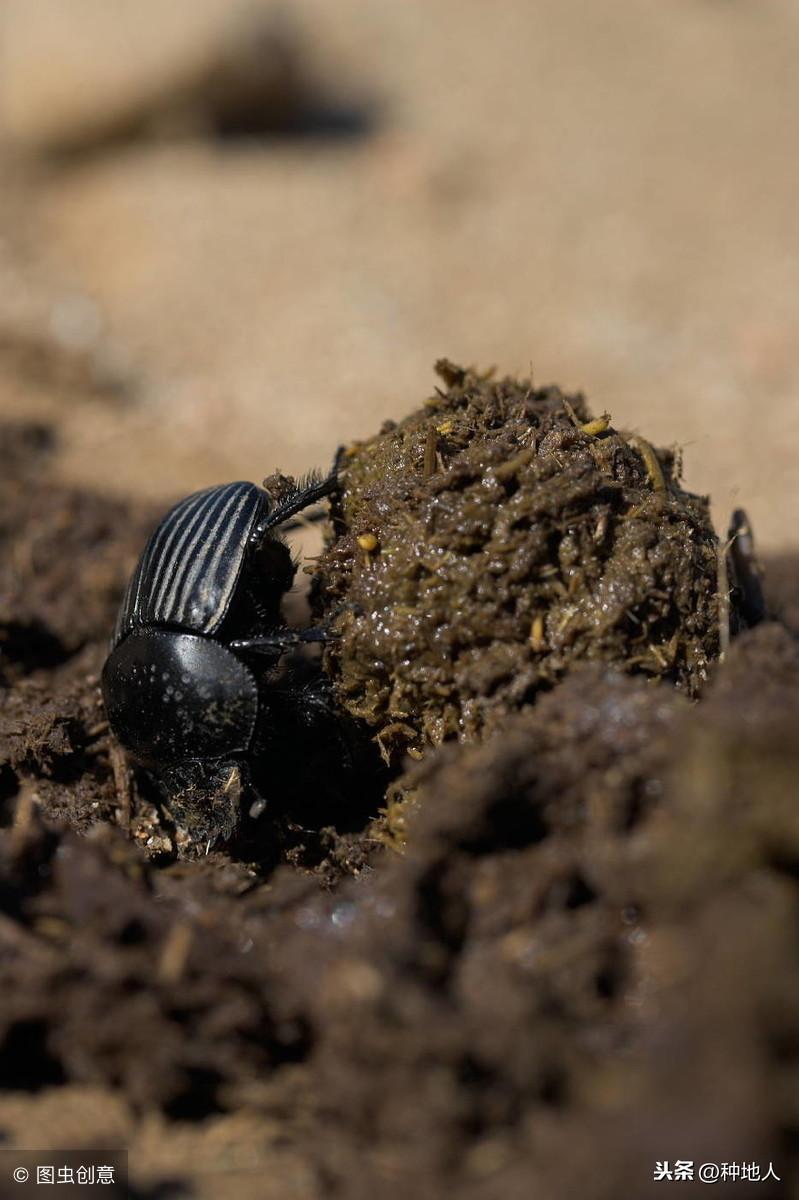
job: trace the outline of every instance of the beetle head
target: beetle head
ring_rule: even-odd
[[[238,829],[241,813],[241,797],[246,784],[246,766],[233,760],[208,761],[190,760],[159,772],[158,780],[164,794],[165,803],[177,826],[185,831],[191,841],[199,846],[205,846],[229,842]]]

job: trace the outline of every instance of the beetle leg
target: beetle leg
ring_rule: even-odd
[[[290,532],[304,527],[308,524],[314,524],[326,518],[328,514],[323,508],[310,513],[303,513],[301,517],[287,520],[283,525],[283,531]]]
[[[729,531],[729,557],[732,581],[739,591],[739,606],[748,627],[758,624],[766,617],[766,607],[762,584],[762,570],[756,554],[751,524],[745,511],[737,508],[732,514]]]
[[[244,650],[255,652],[272,653],[276,651],[281,653],[306,643],[318,643],[332,640],[336,635],[319,627],[309,627],[301,629],[286,629],[274,634],[256,637],[232,640],[229,645],[232,650]]]
[[[338,482],[339,454],[337,454],[332,470],[323,480],[313,474],[301,481],[298,486],[273,508],[255,527],[251,535],[251,541],[259,541],[267,531],[280,525],[306,508],[329,495],[335,490]]]
[[[294,699],[297,704],[301,720],[309,730],[324,728],[333,740],[339,752],[344,769],[350,771],[354,770],[358,756],[354,726],[338,706],[331,692],[328,682],[322,678],[311,682],[294,694]]]

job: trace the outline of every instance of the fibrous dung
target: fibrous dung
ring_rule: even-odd
[[[494,380],[443,361],[436,366],[445,387],[398,424],[389,421],[375,437],[347,448],[333,530],[315,578],[316,604],[336,634],[325,659],[342,704],[374,729],[386,754],[454,739],[469,740],[495,728],[508,712],[523,707],[579,663],[596,660],[673,683],[691,696],[697,693],[719,651],[718,548],[706,500],[680,488],[678,456],[614,428],[607,416],[593,418],[581,396],[566,397],[556,388],[536,389],[529,381]]]

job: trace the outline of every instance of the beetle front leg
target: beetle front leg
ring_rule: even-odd
[[[266,516],[261,519],[252,531],[251,540],[256,543],[261,540],[266,532],[283,524],[290,518],[333,493],[338,485],[338,477],[343,446],[337,451],[331,472],[324,478],[319,478],[315,473],[310,474],[288,493]]]
[[[296,692],[292,696],[300,722],[309,732],[319,734],[323,729],[336,747],[340,756],[340,765],[348,772],[354,771],[362,749],[361,741],[352,718],[341,709],[334,696],[329,683],[325,678],[319,677]]]
[[[229,644],[232,650],[243,650],[256,653],[281,654],[305,644],[314,643],[323,643],[333,639],[336,635],[320,627],[308,627],[301,629],[285,629],[273,634],[233,640]]]
[[[756,553],[751,523],[745,511],[737,508],[732,514],[728,534],[729,542],[728,559],[730,566],[731,581],[737,590],[739,607],[747,626],[751,627],[763,621],[767,614],[762,582],[762,569]]]

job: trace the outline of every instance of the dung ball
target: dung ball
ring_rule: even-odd
[[[442,360],[436,367],[441,383],[431,398],[399,423],[386,422],[378,434],[345,450],[331,534],[315,574],[314,605],[336,634],[326,653],[326,667],[343,707],[372,727],[386,756],[454,739],[469,741],[490,732],[508,713],[526,706],[579,663],[599,661],[697,695],[719,650],[718,547],[706,498],[687,493],[680,485],[678,456],[614,427],[609,415],[592,415],[583,398],[511,378],[497,380]]]

